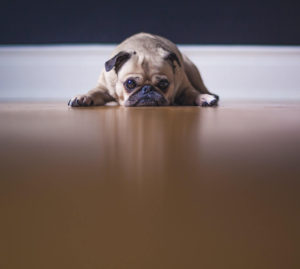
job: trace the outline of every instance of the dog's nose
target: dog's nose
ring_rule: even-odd
[[[144,85],[141,90],[143,94],[146,94],[154,90],[154,87],[151,85]]]

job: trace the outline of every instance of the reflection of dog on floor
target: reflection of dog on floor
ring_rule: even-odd
[[[205,86],[197,68],[186,56],[181,54],[175,44],[168,40],[162,37],[145,33],[141,33],[133,36],[122,42],[115,50],[112,58],[105,63],[105,67],[100,76],[97,87],[91,90],[86,94],[74,96],[69,102],[69,105],[73,107],[80,106],[96,106],[103,105],[108,102],[115,101],[124,106],[151,106],[184,105],[213,106],[218,104],[218,96],[209,92]]]

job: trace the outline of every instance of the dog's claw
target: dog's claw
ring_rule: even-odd
[[[215,100],[211,101],[210,106],[216,106],[218,101],[216,98]]]
[[[72,107],[88,106],[92,106],[94,103],[92,98],[88,96],[79,96],[81,95],[74,97],[69,100],[68,105]]]
[[[75,96],[75,98],[71,98],[68,103],[68,106],[72,107],[76,107],[79,106],[78,100]]]

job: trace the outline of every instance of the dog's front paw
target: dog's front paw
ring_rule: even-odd
[[[207,94],[199,94],[196,99],[195,101],[196,105],[201,106],[216,106],[218,103],[219,97],[215,95]]]
[[[86,95],[78,95],[74,97],[69,100],[68,105],[72,107],[87,106],[92,106],[93,104],[93,100],[90,96]]]

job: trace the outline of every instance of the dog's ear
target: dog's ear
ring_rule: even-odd
[[[105,69],[107,72],[115,68],[116,73],[118,73],[118,72],[121,67],[131,56],[131,54],[127,52],[123,51],[119,52],[119,53],[109,60],[105,62]]]
[[[165,57],[164,59],[170,62],[171,65],[174,71],[175,71],[175,67],[176,67],[174,64],[174,62],[177,62],[178,66],[182,67],[181,66],[181,64],[178,57],[177,56],[174,52],[169,52]]]

